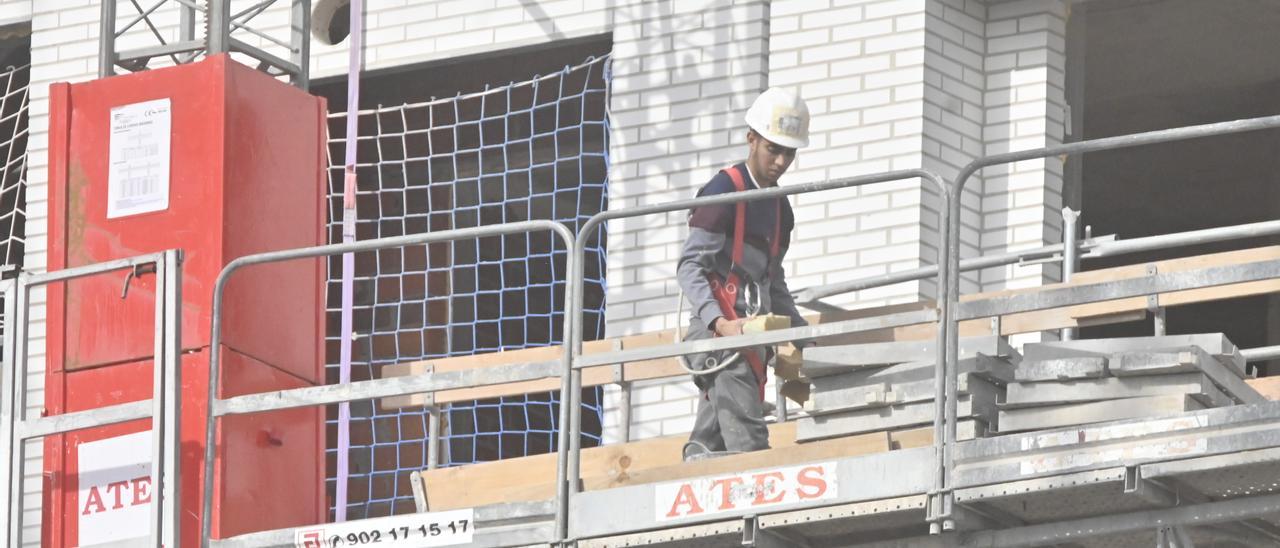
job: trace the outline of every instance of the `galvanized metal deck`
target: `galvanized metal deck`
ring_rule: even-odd
[[[930,537],[925,517],[932,447],[853,457],[838,460],[838,498],[811,505],[798,504],[762,512],[725,512],[711,517],[659,523],[653,519],[656,484],[581,493],[572,498],[569,535],[584,547],[648,546],[796,546],[816,548],[840,546],[997,546],[1064,545],[1088,547],[1152,545],[1160,525],[1182,525],[1196,546],[1280,546],[1280,401],[1197,411],[1161,418],[1131,420],[958,442],[954,475],[957,531]]]

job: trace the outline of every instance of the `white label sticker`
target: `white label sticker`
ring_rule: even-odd
[[[827,462],[785,468],[660,484],[654,487],[656,521],[663,521],[804,502],[834,498],[837,494],[836,462]]]
[[[79,444],[77,448],[78,476],[77,512],[79,545],[88,546],[144,537],[150,535],[150,503],[152,499],[151,470],[151,431],[132,434]]]
[[[295,533],[295,547],[300,548],[329,548],[366,546],[387,547],[417,547],[430,548],[472,543],[475,525],[472,508],[448,511],[414,514],[325,525],[299,529]]]
[[[171,129],[170,99],[166,98],[112,108],[110,115],[110,131],[107,218],[115,218],[168,209],[169,204],[170,147]]]

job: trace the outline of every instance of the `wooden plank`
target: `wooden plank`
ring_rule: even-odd
[[[1007,335],[1135,320],[1146,317],[1146,298],[1138,297],[1009,315],[1000,318],[1000,334]],[[556,359],[558,346],[476,355],[385,366],[383,377],[420,374],[428,363],[436,367],[435,371],[452,371],[460,368],[491,367],[515,363]],[[1155,262],[1158,272],[1176,272],[1216,266],[1237,265],[1280,258],[1280,245]],[[1280,280],[1261,281],[1168,293],[1158,297],[1162,307],[1270,293],[1280,293]],[[1070,283],[961,296],[961,300],[967,301],[1146,276],[1146,265],[1132,265],[1077,273]],[[540,380],[436,393],[438,403],[514,395],[559,389],[559,379]],[[858,333],[823,339],[823,345],[931,339],[936,336],[937,325],[930,323]],[[674,330],[585,343],[584,354],[590,354],[671,343],[676,335]],[[633,381],[686,375],[674,358],[624,364],[624,378]],[[931,301],[806,316],[813,324],[932,308]],[[612,368],[603,366],[584,370],[584,387],[614,383]],[[987,318],[961,322],[960,335],[964,337],[991,334],[991,323]],[[393,408],[425,405],[425,397],[415,396],[383,399],[383,408]]]
[[[437,372],[453,371],[559,359],[560,346],[552,346],[419,361],[383,366],[382,378],[422,374],[432,368]],[[439,404],[558,390],[561,386],[558,377],[538,380],[436,392],[435,403]],[[584,343],[583,355],[668,345],[678,340],[676,330],[660,331]],[[885,342],[907,338],[920,339],[935,336],[936,323],[892,329],[884,329],[823,339],[824,344]],[[636,381],[682,376],[688,374],[673,357],[623,364],[623,380]],[[805,317],[811,323],[825,323],[926,309],[933,307],[930,301],[832,313],[812,314]],[[613,368],[609,366],[583,368],[583,386],[598,386],[615,382]],[[423,394],[381,399],[382,409],[424,406],[428,403]],[[974,333],[988,334],[989,328]]]
[[[461,466],[421,471],[430,510],[440,510],[471,507],[497,503],[550,498],[554,493],[557,457],[556,453],[550,453]],[[584,449],[581,453],[580,471],[583,478],[605,478],[623,478],[648,469],[670,466],[682,462],[682,448],[689,436],[678,435]],[[795,421],[769,425],[771,445],[776,448],[787,448],[796,445]]]
[[[555,453],[423,472],[429,507],[434,511],[480,506],[489,504],[549,500],[555,496],[554,470]],[[686,466],[676,457],[661,465],[662,459],[643,459],[652,466],[645,468],[635,461],[626,461],[621,458],[592,458],[609,447],[584,449],[583,473],[594,473],[583,481],[585,489],[598,489],[627,484],[637,484],[656,477],[671,477],[665,473],[653,473],[652,470],[673,470]],[[771,426],[774,448],[765,452],[771,456],[763,458],[770,466],[798,463],[815,454],[823,455],[834,449],[834,456],[813,458],[836,458],[847,455],[847,438],[821,441],[794,447],[794,422]],[[933,438],[932,426],[861,436],[861,440],[874,440],[882,434],[888,437],[887,447],[869,447],[875,450],[895,450],[931,446]],[[615,448],[627,447],[626,456],[652,452],[657,456],[677,455],[684,435],[609,446]],[[962,437],[971,432],[981,436],[988,430],[981,421],[963,420],[959,426]],[[601,475],[599,466],[587,463],[612,462],[614,466]],[[802,448],[811,446],[821,447],[810,452]],[[859,444],[859,450],[868,449],[867,444]],[[628,464],[625,468],[617,467],[624,462]],[[491,488],[492,484],[498,484],[499,488]],[[481,482],[491,484],[482,487]]]
[[[584,490],[606,489],[637,484],[663,482],[702,476],[730,473],[740,473],[748,470],[890,451],[890,439],[886,431],[798,445],[793,447],[776,447],[771,449],[677,464],[670,466],[650,469],[612,478],[584,478]]]
[[[1257,391],[1262,396],[1269,400],[1280,400],[1280,376],[1249,379],[1245,382]]]
[[[1212,267],[1243,264],[1280,259],[1280,246],[1265,247],[1166,260],[1154,262],[1155,270],[1160,273],[1182,272]],[[1219,286],[1161,294],[1158,298],[1159,306],[1172,306],[1262,294],[1280,292],[1280,279]],[[1089,271],[1073,274],[1072,284],[1081,283],[1094,283],[1147,276],[1147,264],[1140,264],[1095,271]],[[1073,317],[1087,317],[1113,313],[1117,309],[1135,310],[1147,308],[1146,297],[1137,297],[1126,299],[1084,304],[1071,307]]]

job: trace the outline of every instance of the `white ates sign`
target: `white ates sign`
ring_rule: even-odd
[[[110,131],[107,218],[115,218],[168,209],[169,205],[171,118],[170,100],[166,98],[112,108],[110,115]]]
[[[836,497],[838,488],[836,462],[827,462],[747,473],[710,477],[660,484],[654,487],[656,521],[664,521],[776,506],[801,502],[830,499]]]
[[[472,508],[447,511],[413,514],[324,525],[299,529],[295,533],[295,547],[300,548],[329,548],[371,546],[382,548],[408,548],[413,547],[432,548],[472,543],[475,526]]]
[[[143,432],[83,443],[78,446],[78,484],[77,512],[79,544],[85,547],[150,536],[150,503],[152,499],[151,470],[151,431]]]

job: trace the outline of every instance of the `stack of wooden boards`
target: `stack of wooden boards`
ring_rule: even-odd
[[[1176,414],[1197,409],[1263,402],[1267,400],[1247,383],[1245,362],[1234,345],[1222,334],[1185,335],[1083,340],[1026,344],[1023,350],[1024,358],[1007,387],[1005,399],[998,413],[999,431],[1003,433],[1061,427],[1106,421]]]
[[[795,435],[797,424],[793,421],[769,425],[771,449],[689,462],[682,462],[682,447],[689,436],[677,435],[583,449],[580,464],[582,489],[588,491],[648,483],[663,482],[719,474],[739,473],[749,470],[926,446],[932,444],[932,428],[922,428],[892,432],[877,432],[820,441],[798,445]],[[420,471],[418,475],[423,489],[416,496],[426,497],[418,503],[432,511],[474,507],[492,504],[544,500],[554,498],[557,454],[550,453],[455,467]]]
[[[931,340],[815,347],[805,350],[801,372],[812,383],[811,394],[803,406],[809,415],[797,420],[797,442],[804,442],[876,431],[893,431],[931,425],[934,419],[936,352],[935,342]],[[1022,358],[1002,336],[961,338],[958,359],[958,439],[981,437],[998,429],[998,405],[1004,401],[1005,385],[1014,380],[1016,367]]]

